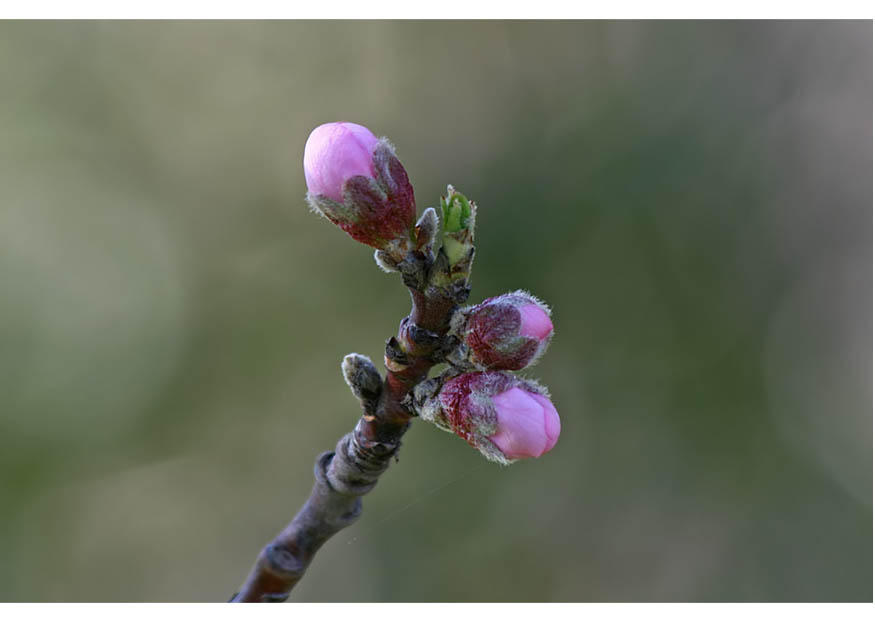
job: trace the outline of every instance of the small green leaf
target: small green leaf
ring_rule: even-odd
[[[452,190],[449,194],[446,199],[441,198],[441,204],[443,215],[444,233],[450,233],[457,232],[465,228],[468,224],[471,213],[471,207],[467,198],[461,194]]]

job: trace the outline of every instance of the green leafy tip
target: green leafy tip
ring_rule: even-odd
[[[471,205],[468,199],[462,194],[457,192],[452,186],[448,186],[448,194],[446,198],[441,198],[442,221],[444,233],[452,233],[460,231],[467,227],[471,214]]]

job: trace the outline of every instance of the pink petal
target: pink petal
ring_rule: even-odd
[[[541,402],[533,398],[533,395],[516,386],[492,398],[498,417],[498,430],[490,439],[508,458],[524,458],[541,456],[551,447],[544,421],[544,408]]]
[[[553,325],[547,313],[541,308],[534,304],[528,304],[519,308],[521,320],[520,331],[521,336],[534,339],[540,341],[548,337],[553,330]]]
[[[556,445],[561,429],[561,422],[557,411],[554,405],[549,398],[539,394],[532,394],[533,398],[540,403],[543,409],[544,426],[547,442],[544,452],[551,450]]]
[[[363,176],[374,177],[373,153],[379,141],[370,130],[360,125],[346,122],[336,122],[321,125],[312,131],[305,146],[304,155],[304,170],[308,191],[314,194],[322,194],[336,201],[342,201],[342,186],[345,181],[354,176]]]

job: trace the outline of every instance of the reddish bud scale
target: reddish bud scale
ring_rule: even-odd
[[[409,228],[415,218],[416,211],[414,191],[404,167],[395,155],[391,146],[384,140],[376,149],[374,155],[374,164],[377,178],[386,194],[389,204],[397,211],[398,217]]]
[[[459,384],[457,378],[447,382],[439,394],[438,398],[441,406],[445,414],[446,419],[452,431],[470,443],[470,427],[463,414],[463,401],[468,397],[469,391]]]
[[[350,178],[344,185],[344,202],[357,205],[357,219],[353,221],[332,218],[330,214],[326,216],[355,240],[378,249],[384,248],[388,242],[407,235],[413,219],[406,216],[405,209],[401,209],[379,190],[371,180],[362,176]]]
[[[531,339],[519,339],[521,320],[520,314],[516,308],[509,306],[495,305],[485,307],[471,316],[467,325],[466,340],[477,360],[484,368],[498,368],[508,370],[520,370],[526,367],[535,356],[540,345],[538,341]]]
[[[336,220],[329,218],[356,240],[372,247],[381,248],[394,239],[409,237],[415,217],[416,209],[413,191],[406,172],[387,144],[380,142],[374,153],[375,180],[364,176],[355,176],[347,180],[343,185],[344,203],[356,206],[356,217],[353,221]]]
[[[447,381],[443,386],[438,396],[440,404],[452,431],[475,448],[479,448],[486,427],[494,426],[497,420],[489,399],[490,395],[501,392],[513,386],[515,381],[512,376],[499,373],[466,373]]]

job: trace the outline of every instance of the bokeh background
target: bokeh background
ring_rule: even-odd
[[[550,386],[564,423],[559,445],[547,457],[504,469],[486,462],[460,439],[417,422],[407,435],[401,457],[366,500],[363,518],[325,545],[292,598],[301,601],[872,601],[872,22],[632,22],[4,22],[0,28],[0,601],[223,601],[236,591],[259,550],[294,513],[310,491],[313,458],[353,426],[359,412],[338,371],[343,355],[353,350],[377,358],[410,305],[396,277],[379,273],[368,251],[305,208],[301,154],[309,130],[324,121],[353,120],[393,139],[425,209],[452,183],[480,204],[472,300],[525,287],[554,306],[557,336],[534,375]]]

